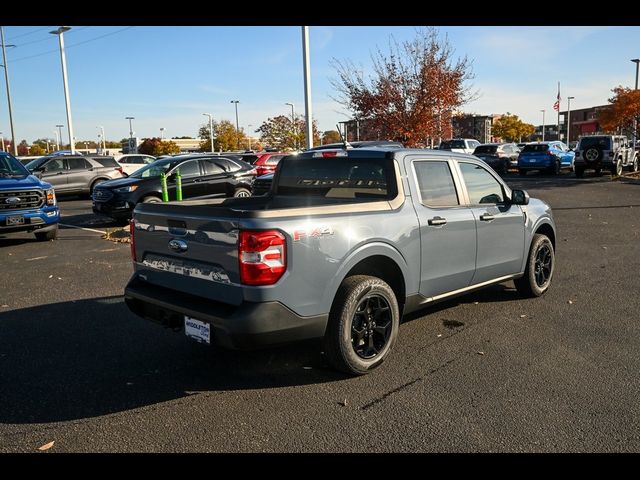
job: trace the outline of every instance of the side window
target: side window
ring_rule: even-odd
[[[207,160],[203,160],[202,162],[204,166],[204,170],[206,175],[215,175],[223,173],[223,169],[215,163],[213,161]]]
[[[240,166],[234,162],[223,158],[215,160],[216,165],[217,164],[226,171],[228,172],[232,172],[236,171],[240,169]]]
[[[142,157],[141,156],[142,160],[140,163],[146,164],[150,164],[154,162],[155,160],[155,158],[151,157]]]
[[[495,204],[504,202],[504,195],[502,185],[485,169],[478,165],[464,162],[460,162],[459,164],[468,192],[471,204]]]
[[[66,160],[69,170],[85,170],[91,167],[85,159],[81,158],[68,158],[70,159],[66,159]]]
[[[60,171],[64,170],[64,164],[62,159],[52,159],[45,164],[44,169],[45,172],[51,172]]]
[[[199,176],[201,172],[200,173],[200,168],[197,160],[191,160],[180,164],[178,168],[174,170],[174,172],[179,169],[181,177],[188,177]]]
[[[131,163],[129,157],[123,157],[117,161],[121,164],[127,164]]]
[[[447,162],[443,161],[417,161],[413,163],[416,174],[416,177],[420,191],[421,201],[424,205],[433,207],[450,206],[454,206],[459,205],[459,201],[449,166]]]

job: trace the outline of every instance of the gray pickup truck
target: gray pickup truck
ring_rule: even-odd
[[[270,192],[257,197],[142,204],[135,208],[131,225],[134,272],[125,290],[125,302],[137,315],[179,330],[200,341],[240,350],[322,337],[327,358],[334,367],[355,375],[366,373],[385,361],[397,338],[401,316],[429,304],[493,284],[513,280],[521,295],[539,297],[549,288],[554,270],[555,226],[550,207],[520,190],[512,190],[488,166],[471,155],[442,151],[379,148],[312,151],[288,157],[279,163]]]

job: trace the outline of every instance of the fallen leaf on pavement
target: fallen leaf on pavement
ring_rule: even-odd
[[[521,316],[520,314],[520,318],[525,318],[528,316],[526,314],[522,314]]]
[[[344,401],[338,402],[341,406],[347,406],[347,399],[342,400]]]
[[[438,339],[439,338],[442,337],[442,334],[437,334]]]
[[[53,275],[49,275],[48,279],[49,277],[49,279],[53,278]]]
[[[477,354],[482,355],[486,354],[482,351],[478,351]]]
[[[573,304],[573,302],[574,301],[570,300],[569,299],[568,304]]]
[[[38,450],[43,451],[45,451],[53,447],[55,442],[56,441],[52,441],[39,447]]]

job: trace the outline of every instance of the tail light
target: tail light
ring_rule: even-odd
[[[131,256],[133,261],[135,262],[137,261],[136,257],[135,242],[135,221],[136,220],[132,219],[129,224],[130,228],[130,240]]]
[[[545,153],[549,156],[553,156],[554,155],[552,151],[550,150],[549,150]]]
[[[283,234],[276,230],[256,231],[242,230],[239,236],[239,252],[240,280],[243,285],[272,285],[280,279],[286,270],[286,240]]]

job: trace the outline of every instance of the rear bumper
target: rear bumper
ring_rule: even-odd
[[[245,302],[237,306],[214,301],[201,297],[150,284],[144,281],[135,273],[125,288],[125,302],[131,311],[141,317],[175,329],[184,329],[184,315],[189,316],[210,324],[212,343],[226,348],[237,349],[252,349],[289,343],[309,339],[322,337],[326,329],[328,314],[310,317],[301,317],[279,302],[265,302],[261,303]]]

